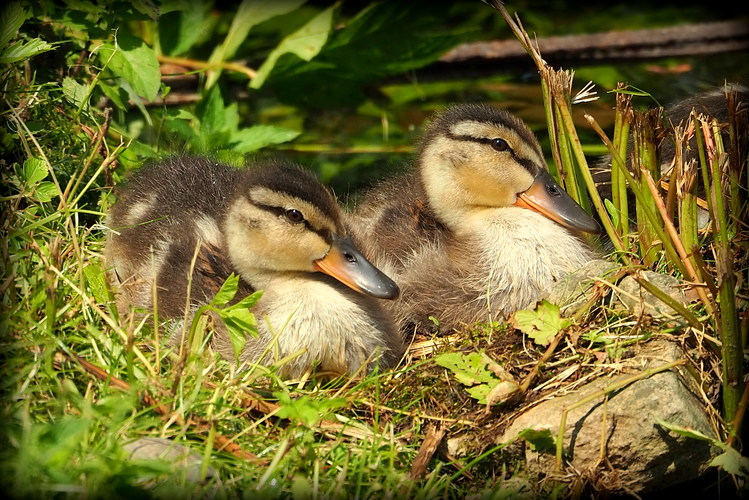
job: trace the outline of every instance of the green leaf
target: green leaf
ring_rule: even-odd
[[[741,455],[739,451],[732,447],[724,447],[725,452],[717,456],[716,456],[709,465],[719,467],[726,472],[735,476],[739,476],[745,478],[749,476],[749,458]]]
[[[493,373],[486,368],[488,361],[481,353],[474,352],[467,355],[456,352],[451,352],[438,355],[435,359],[435,363],[453,372],[460,383],[468,386],[488,382],[492,382],[496,383],[498,379]]]
[[[721,443],[714,439],[694,429],[672,424],[658,418],[655,419],[657,424],[675,433],[688,438],[711,442],[718,447]]]
[[[109,295],[105,277],[107,275],[101,265],[90,263],[83,268],[84,276],[89,289],[92,293],[96,302],[99,304],[105,304],[109,299]]]
[[[245,153],[257,150],[269,145],[287,142],[294,139],[301,134],[300,132],[280,127],[267,125],[258,125],[247,128],[244,128],[232,134],[230,139],[234,150]]]
[[[546,452],[554,452],[556,447],[556,441],[554,436],[549,429],[539,430],[528,428],[529,429],[524,429],[519,432],[517,437],[521,438],[528,442],[533,450],[543,453]]]
[[[236,103],[231,104],[227,107],[224,106],[224,100],[219,87],[214,87],[208,91],[207,95],[202,100],[198,107],[197,112],[200,122],[200,133],[204,136],[218,135],[222,132],[230,132],[238,127],[239,118]],[[226,144],[214,144],[214,146],[221,146]]]
[[[0,64],[8,64],[27,59],[41,53],[48,51],[53,50],[53,46],[38,37],[27,41],[17,41],[9,47],[5,48],[0,53]]]
[[[9,2],[4,6],[0,12],[0,48],[5,48],[9,42],[16,34],[23,24],[26,18],[26,15],[19,2]]]
[[[278,59],[265,85],[271,86],[280,98],[293,104],[319,107],[329,105],[355,106],[365,99],[364,86],[390,75],[402,74],[435,61],[444,53],[464,39],[466,28],[446,28],[432,15],[435,8],[432,1],[412,0],[408,2],[374,2],[362,11],[342,28],[334,30],[322,50],[312,60],[307,61],[292,53],[284,53]]]
[[[332,25],[335,6],[331,6],[321,12],[299,29],[285,38],[268,56],[250,83],[250,87],[256,89],[260,88],[282,54],[291,53],[297,56],[304,61],[309,61],[318,54],[327,41]]]
[[[29,157],[24,161],[22,173],[24,184],[27,189],[31,188],[44,179],[49,175],[46,162],[41,157]]]
[[[233,273],[225,280],[225,281],[219,290],[211,301],[212,305],[218,308],[224,307],[227,303],[233,299],[238,289],[239,280],[239,276]]]
[[[162,14],[158,24],[160,44],[164,53],[175,56],[184,54],[204,36],[206,29],[213,21],[210,15],[211,3],[200,0],[191,0],[182,2],[178,11]]]
[[[153,21],[157,21],[159,18],[159,9],[154,3],[149,0],[134,0],[130,3],[137,11],[149,17]]]
[[[252,27],[273,17],[293,11],[303,4],[305,0],[243,0],[236,12],[224,42],[215,48],[209,59],[209,63],[218,63],[226,61],[232,58],[240,46],[245,40]],[[209,73],[205,85],[206,89],[212,87],[218,79],[221,72],[217,70]]]
[[[42,203],[46,203],[50,201],[55,197],[59,195],[56,185],[52,182],[48,181],[44,181],[39,184],[34,191],[33,198],[37,201]]]
[[[561,316],[559,306],[543,300],[536,310],[522,310],[516,311],[513,321],[514,326],[522,331],[532,339],[539,345],[548,345],[560,330],[566,328],[571,324],[570,320]]]
[[[100,60],[115,74],[127,82],[135,93],[149,101],[153,101],[157,96],[161,83],[161,78],[158,61],[155,53],[143,40],[125,33],[120,32],[116,46],[108,43],[104,44],[99,50]]]
[[[88,101],[91,91],[91,84],[81,84],[69,77],[65,77],[63,80],[62,89],[63,93],[68,101],[79,109],[84,109],[88,107]]]
[[[619,210],[613,205],[613,203],[607,198],[603,200],[606,209],[608,213],[612,220],[614,227],[619,227],[620,214]]]
[[[276,414],[277,417],[290,419],[300,421],[310,427],[317,425],[318,422],[329,415],[333,409],[345,407],[347,403],[344,398],[333,398],[317,400],[305,395],[292,400],[288,393],[277,391],[272,394],[278,399],[280,408]]]

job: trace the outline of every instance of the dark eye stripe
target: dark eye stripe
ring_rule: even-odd
[[[538,172],[538,167],[533,160],[526,158],[519,157],[513,148],[509,147],[504,151],[509,153],[517,163],[523,167],[530,173],[535,176]],[[491,146],[492,141],[496,138],[491,138],[477,137],[465,135],[457,135],[450,133],[446,134],[450,139],[464,141],[474,142]]]
[[[249,201],[257,208],[270,213],[276,216],[280,216],[287,218],[288,209],[284,207],[280,207],[253,202]],[[320,236],[325,241],[328,243],[332,243],[332,237],[331,233],[328,229],[322,228],[318,229],[313,227],[308,220],[304,219],[298,222],[305,225],[306,229]]]

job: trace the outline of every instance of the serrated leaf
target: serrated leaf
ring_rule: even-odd
[[[241,153],[245,153],[257,150],[269,145],[276,144],[280,144],[294,139],[299,136],[300,132],[280,127],[267,125],[258,125],[238,130],[231,135],[231,141],[233,145],[233,149]]]
[[[34,191],[33,198],[37,201],[42,203],[46,203],[50,201],[55,197],[59,195],[56,185],[52,182],[48,181],[44,181],[37,186]]]
[[[16,62],[27,59],[34,56],[47,51],[53,50],[53,46],[40,38],[35,38],[27,41],[18,40],[14,43],[0,52],[0,64],[7,64]]]
[[[548,345],[560,330],[566,328],[571,324],[570,320],[561,316],[559,306],[543,300],[536,310],[520,310],[515,312],[513,320],[514,326],[523,332],[540,345]]]
[[[0,12],[0,48],[5,48],[9,42],[16,34],[23,24],[26,18],[25,12],[19,2],[9,2],[4,6]]]
[[[117,46],[107,43],[99,49],[100,60],[115,74],[123,79],[137,95],[153,102],[157,95],[161,84],[161,78],[158,61],[155,53],[143,40],[125,33],[119,33],[117,40]]]
[[[49,173],[48,171],[46,162],[42,159],[38,157],[29,157],[24,162],[22,172],[24,186],[28,189],[34,186],[47,177]]]
[[[257,89],[262,86],[281,55],[289,53],[294,54],[304,61],[309,61],[318,54],[326,42],[332,27],[333,15],[335,6],[331,6],[318,14],[298,30],[286,37],[268,56],[260,67],[250,83],[251,88]]]
[[[711,466],[719,467],[726,472],[735,476],[740,476],[745,478],[749,476],[749,458],[743,456],[735,449],[731,447],[725,447],[725,452],[715,457],[710,463]]]
[[[456,352],[451,352],[438,355],[434,360],[437,364],[453,372],[457,380],[464,385],[469,386],[489,382],[497,382],[498,380],[486,367],[487,361],[481,354],[476,352],[466,355]]]
[[[235,54],[237,50],[247,37],[252,27],[273,17],[293,11],[303,4],[306,0],[243,0],[236,12],[226,37],[222,43],[215,48],[209,59],[209,63],[217,63],[231,59]],[[206,88],[212,87],[219,78],[221,71],[217,70],[208,73],[205,84]]]

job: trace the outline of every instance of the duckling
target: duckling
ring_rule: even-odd
[[[518,309],[530,307],[547,294],[555,282],[595,257],[595,252],[580,236],[580,232],[598,233],[600,226],[553,179],[546,169],[542,151],[534,135],[522,121],[508,112],[487,105],[466,104],[451,106],[430,122],[422,139],[415,168],[367,192],[351,213],[349,222],[354,238],[376,265],[398,283],[401,289],[400,299],[390,304],[400,328],[431,327],[434,316],[443,330],[500,319]]]
[[[238,361],[268,364],[301,351],[300,355],[278,368],[281,376],[297,378],[314,366],[325,372],[354,374],[363,366],[392,367],[398,363],[405,349],[393,321],[376,298],[393,299],[400,293],[396,284],[367,260],[347,236],[342,211],[331,192],[301,167],[273,162],[242,169],[220,164],[201,157],[179,157],[142,168],[132,176],[108,215],[107,225],[112,228],[104,251],[117,292],[118,309],[156,310],[159,318],[184,318],[188,291],[190,312],[211,299],[232,271],[241,277],[237,300],[259,289],[264,293],[253,310],[258,320],[259,338],[249,337]],[[224,324],[217,325],[212,347],[229,360],[235,358]],[[156,305],[152,299],[154,285],[158,291]]]
[[[739,83],[727,83],[718,87],[695,94],[666,106],[662,112],[666,126],[687,125],[692,111],[716,119],[722,127],[723,143],[727,148],[731,142],[727,125],[730,118],[729,107],[732,101],[737,115],[746,114],[749,109],[749,88]],[[607,155],[598,160],[592,168],[594,179],[601,197],[611,199],[611,156]],[[658,153],[661,175],[668,175],[674,166],[675,154],[675,143],[672,137],[666,134],[666,138],[658,143]],[[683,153],[682,164],[698,161],[698,150],[694,136],[691,136]],[[703,227],[709,222],[709,215],[706,209],[698,208],[698,226]],[[705,196],[701,178],[698,174],[696,191],[701,198]],[[634,195],[629,191],[630,213],[634,213]],[[735,139],[746,143],[747,139],[740,136]],[[628,150],[632,150],[632,138],[630,137]],[[627,161],[631,169],[631,159],[628,154]],[[729,94],[733,94],[732,100],[728,99]],[[739,142],[739,150],[744,147]]]

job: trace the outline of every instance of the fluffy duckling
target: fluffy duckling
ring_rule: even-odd
[[[280,367],[282,376],[298,377],[314,365],[326,372],[353,374],[373,361],[387,368],[398,363],[404,350],[399,332],[376,298],[394,299],[400,291],[395,283],[375,267],[358,250],[347,236],[341,211],[331,192],[300,167],[272,163],[241,169],[219,164],[204,158],[182,157],[141,168],[129,181],[109,215],[107,223],[111,230],[105,253],[118,289],[118,308],[123,313],[132,307],[153,311],[152,288],[156,286],[158,318],[183,318],[187,301],[188,281],[191,276],[189,307],[192,311],[212,298],[232,271],[241,277],[237,301],[258,289],[264,293],[254,309],[260,334],[258,338],[249,337],[239,362],[268,364],[303,350],[302,354]],[[212,346],[228,359],[235,359],[224,325],[218,324]],[[189,275],[195,257],[194,271]]]
[[[699,115],[703,115],[716,119],[722,127],[724,144],[727,148],[731,141],[726,124],[730,121],[729,106],[733,103],[737,115],[746,114],[749,109],[749,87],[736,83],[726,83],[725,85],[695,94],[679,101],[674,102],[664,108],[663,117],[667,127],[679,125],[686,126],[693,111]],[[607,155],[599,160],[593,168],[595,180],[601,197],[611,199],[611,157]],[[666,139],[660,141],[658,145],[658,155],[662,175],[668,175],[674,166],[675,154],[675,141],[667,135]],[[694,136],[690,136],[682,161],[686,164],[692,161],[698,162],[698,150]],[[709,216],[708,211],[700,208],[698,213],[699,225],[701,228],[709,222]],[[698,195],[704,198],[704,190],[700,176],[697,175]],[[634,197],[630,191],[630,213],[634,212]],[[629,151],[632,151],[632,138],[630,137]],[[746,142],[746,138],[738,137],[737,140]],[[628,154],[627,160],[629,164],[631,159]],[[732,99],[727,98],[732,93]]]
[[[450,107],[430,123],[423,137],[415,169],[376,188],[365,196],[351,215],[350,224],[356,241],[378,267],[398,282],[401,289],[401,297],[390,305],[401,328],[431,326],[430,316],[436,318],[443,329],[452,329],[477,322],[499,319],[518,309],[530,307],[547,294],[556,281],[594,258],[594,253],[575,231],[598,232],[599,226],[550,176],[540,147],[534,135],[522,121],[506,111],[483,105],[469,104]]]

